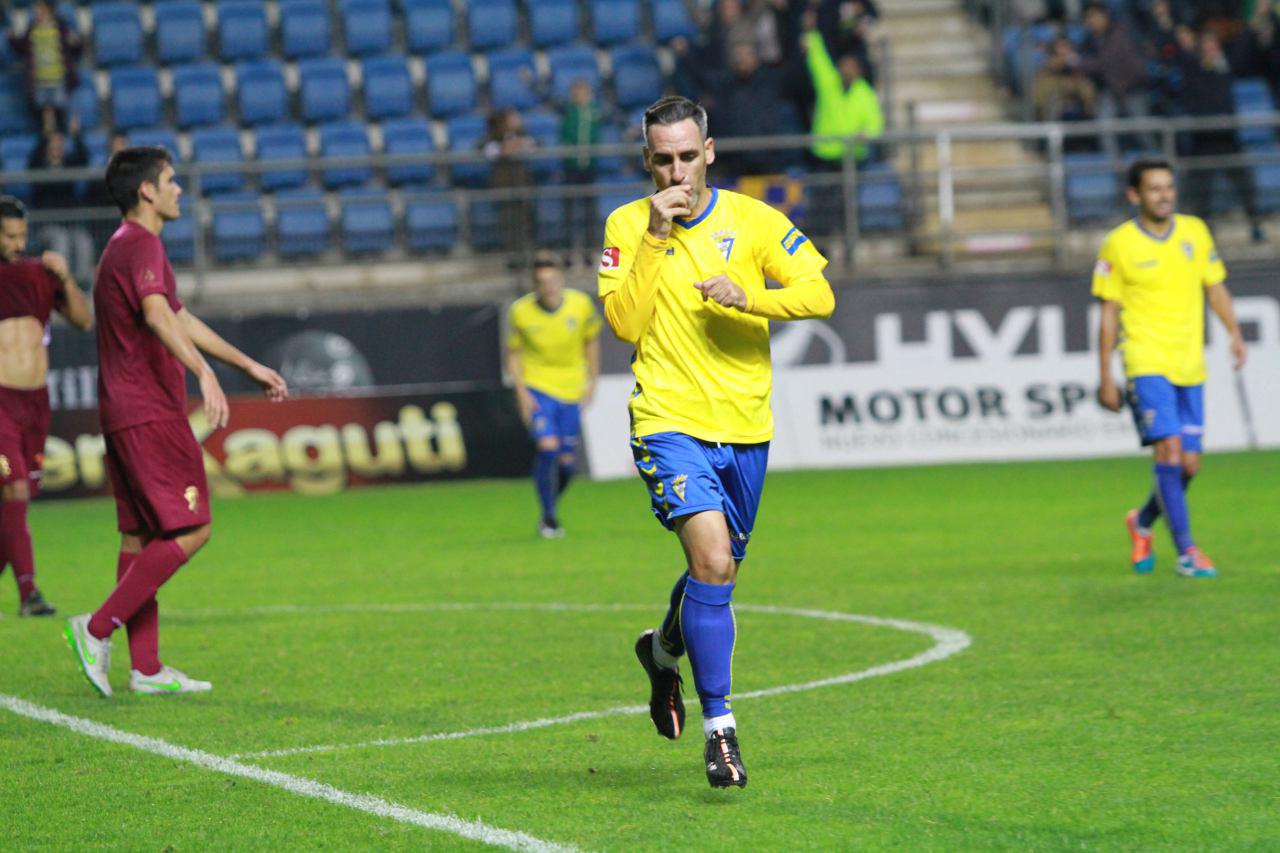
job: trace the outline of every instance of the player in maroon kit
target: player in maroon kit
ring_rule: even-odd
[[[44,599],[35,584],[34,552],[27,517],[29,500],[39,489],[44,447],[50,424],[50,404],[46,385],[48,368],[47,333],[51,313],[56,310],[75,326],[87,331],[94,321],[87,300],[71,276],[66,260],[56,253],[46,252],[39,258],[25,257],[28,226],[24,205],[12,196],[0,196],[0,572],[12,564],[20,596],[19,616],[52,616],[56,609]]]
[[[159,236],[166,222],[178,219],[180,190],[168,152],[158,147],[132,147],[114,153],[106,167],[106,187],[125,219],[110,239],[99,262],[93,294],[98,326],[99,406],[106,447],[106,462],[115,495],[121,540],[116,587],[97,611],[70,618],[65,635],[87,679],[104,696],[112,695],[108,676],[112,632],[127,626],[132,669],[129,686],[134,692],[156,694],[210,691],[210,682],[194,680],[159,661],[157,590],[209,540],[211,521],[203,454],[188,422],[184,367],[198,378],[205,416],[215,429],[228,424],[228,401],[202,352],[243,371],[274,401],[287,397],[286,382],[277,372],[247,357],[184,308],[176,294],[175,278]]]

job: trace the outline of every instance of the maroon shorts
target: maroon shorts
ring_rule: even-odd
[[[33,497],[38,490],[42,470],[45,443],[50,427],[51,416],[47,388],[20,390],[0,386],[0,485],[27,481]]]
[[[209,523],[211,519],[203,454],[187,420],[150,422],[109,433],[105,436],[106,462],[117,506],[118,528],[123,533],[168,533]]]

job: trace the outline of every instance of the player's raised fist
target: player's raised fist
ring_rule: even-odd
[[[70,277],[70,271],[69,266],[66,260],[61,254],[51,251],[45,251],[41,257],[41,262],[45,269],[62,281],[64,281]]]
[[[723,306],[740,310],[747,310],[747,298],[744,290],[722,273],[703,282],[694,283],[694,287],[702,294],[704,301],[712,301]]]

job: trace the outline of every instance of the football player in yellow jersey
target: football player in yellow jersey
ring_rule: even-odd
[[[687,650],[702,708],[707,778],[714,788],[747,784],[729,699],[735,631],[732,594],[758,509],[772,433],[769,321],[827,317],[834,309],[834,295],[822,272],[827,262],[785,216],[758,200],[706,185],[706,170],[716,157],[703,107],[683,97],[668,97],[655,103],[644,112],[644,160],[657,192],[614,210],[608,218],[598,284],[607,320],[618,337],[636,347],[632,366],[637,381],[630,402],[633,455],[658,521],[678,535],[688,567],[674,587],[662,628],[642,633],[634,649],[650,680],[650,714],[659,733],[672,740],[680,736],[685,718],[677,660]],[[765,276],[780,282],[782,289],[765,289]]]
[[[573,476],[580,431],[580,406],[591,402],[598,374],[600,317],[590,296],[578,290],[566,290],[563,263],[550,253],[540,252],[535,256],[532,270],[534,291],[518,299],[509,309],[505,361],[514,389],[520,413],[537,445],[533,478],[541,507],[539,534],[545,538],[562,538],[564,533],[557,516],[557,503]]]
[[[1199,467],[1204,422],[1203,389],[1206,373],[1203,349],[1205,300],[1229,332],[1236,370],[1243,366],[1247,353],[1225,282],[1226,273],[1207,226],[1200,218],[1175,213],[1176,193],[1173,168],[1164,160],[1141,159],[1129,169],[1127,196],[1137,208],[1137,217],[1111,231],[1100,250],[1093,277],[1093,294],[1103,300],[1099,336],[1100,376],[1098,399],[1105,408],[1119,412],[1123,397],[1111,374],[1112,357],[1118,343],[1122,353],[1128,385],[1124,396],[1132,410],[1143,445],[1154,447],[1155,484],[1144,506],[1125,516],[1133,547],[1131,561],[1137,573],[1150,573],[1154,567],[1151,527],[1163,513],[1178,551],[1178,574],[1188,577],[1216,577],[1214,563],[1193,543],[1185,494]]]

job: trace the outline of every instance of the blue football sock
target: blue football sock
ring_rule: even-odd
[[[695,687],[701,702],[704,717],[717,717],[730,713],[731,670],[736,631],[736,625],[731,603],[734,584],[720,585],[706,584],[690,578],[686,581],[684,594],[680,610],[680,622],[694,677]]]
[[[680,610],[689,576],[687,571],[682,574],[673,587],[671,592],[669,608],[664,618],[659,634],[659,642],[668,653],[677,658],[685,654],[685,644],[681,633]]]
[[[1140,510],[1138,518],[1138,525],[1142,528],[1148,530],[1154,525],[1161,515],[1158,491],[1154,487],[1146,502]],[[1192,477],[1183,472],[1182,479],[1184,493],[1189,487]]]
[[[1176,549],[1180,555],[1195,544],[1190,531],[1189,514],[1186,503],[1182,469],[1180,465],[1173,465],[1156,463],[1155,467],[1156,485],[1160,500],[1162,511],[1174,539]]]
[[[565,492],[575,472],[575,465],[572,463],[567,463],[560,462],[558,469],[558,480],[557,497]]]
[[[555,520],[555,508],[557,491],[556,486],[556,465],[559,451],[552,450],[548,451],[540,450],[536,453],[533,477],[541,505],[544,521],[550,522]]]

